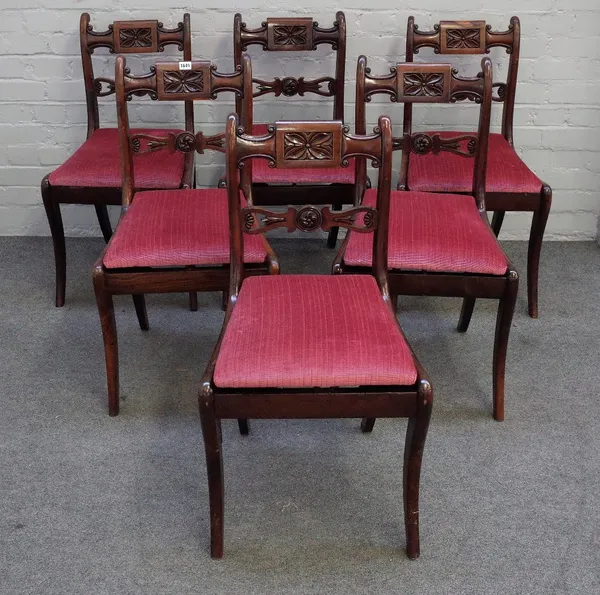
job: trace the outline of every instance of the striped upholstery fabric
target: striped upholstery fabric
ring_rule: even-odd
[[[228,388],[295,388],[412,385],[416,382],[417,373],[410,350],[389,307],[384,303],[374,278],[369,275],[284,275],[245,278],[222,343],[215,368],[214,381],[217,386]]]
[[[230,255],[227,191],[219,189],[197,190],[163,190],[139,192],[135,194],[132,204],[120,222],[107,247],[103,263],[106,268],[159,267],[200,265],[221,265],[229,263]],[[246,235],[244,239],[245,261],[249,263],[264,263],[266,254],[262,237]]]
[[[507,261],[496,239],[481,219],[472,196],[462,195],[393,191],[391,196],[388,253],[388,269],[393,270],[485,274],[494,275],[504,275],[507,270]],[[372,266],[372,234],[351,233],[343,261],[350,266]],[[367,190],[362,204],[372,206],[376,205],[376,190]]]
[[[50,174],[49,182],[53,186],[97,187],[121,188],[122,183],[118,129],[102,128],[95,131],[92,135],[69,159]],[[157,188],[174,189],[180,187],[183,174],[185,156],[181,153],[171,153],[165,150],[133,156],[135,183],[137,188]],[[178,134],[179,130],[165,129],[135,129],[132,133],[144,133],[159,136],[164,136],[171,131]]]
[[[267,159],[252,159],[252,179],[254,183],[277,184],[346,184],[353,185],[355,180],[355,167],[353,159],[348,159],[348,167],[320,168],[301,168],[289,169],[273,168],[269,167]],[[267,133],[267,124],[254,124],[253,129],[253,135],[262,135]]]
[[[474,159],[463,157],[445,151],[437,155],[431,154],[421,155],[411,154],[409,159],[408,178],[408,189],[412,191],[439,192],[472,192]],[[486,188],[487,192],[502,193],[541,193],[542,182],[525,164],[501,134],[491,134],[489,143]],[[465,134],[459,132],[439,132],[445,138]]]

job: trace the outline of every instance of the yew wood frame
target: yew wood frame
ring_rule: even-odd
[[[107,373],[109,415],[114,416],[119,413],[119,382],[117,336],[113,300],[113,294],[132,294],[141,330],[149,329],[144,293],[166,293],[208,291],[227,291],[229,284],[229,266],[175,267],[106,269],[103,264],[106,247],[93,267],[93,281],[103,334]],[[172,67],[170,63],[164,64],[157,63],[148,74],[140,76],[130,75],[125,67],[125,57],[119,56],[116,61],[116,87],[123,182],[122,215],[126,212],[135,195],[135,182],[133,174],[133,160],[135,151],[164,149],[183,152],[193,157],[195,151],[202,153],[207,149],[224,152],[223,142],[224,134],[205,138],[201,132],[194,135],[186,131],[175,137],[168,135],[161,137],[130,133],[127,105],[127,99],[131,94],[145,93],[158,100],[170,100],[171,96],[161,90],[159,74]],[[244,56],[240,67],[232,74],[219,74],[210,62],[192,62],[192,72],[201,70],[206,76],[210,95],[188,92],[191,99],[216,99],[221,92],[243,94],[251,91],[251,69],[249,57]],[[263,264],[248,266],[250,274],[278,273],[277,259],[267,244],[267,259]]]
[[[315,50],[322,44],[328,44],[336,54],[335,76],[306,80],[302,78],[287,77],[264,80],[256,78],[252,81],[258,86],[252,97],[257,98],[267,94],[272,94],[276,97],[292,97],[297,95],[314,94],[324,97],[333,97],[333,120],[344,120],[344,104],[346,45],[346,24],[344,12],[338,11],[332,28],[322,28],[311,17],[279,18],[271,18],[261,23],[259,28],[249,29],[242,20],[242,15],[238,12],[234,18],[233,42],[235,63],[239,64],[243,52],[251,45],[261,45],[264,51],[285,51],[308,52]],[[338,209],[347,204],[356,204],[362,195],[361,189],[354,184],[290,184],[286,185],[255,183],[254,188],[254,200],[257,205],[305,204],[309,195],[312,204],[331,204]],[[334,227],[329,231],[328,246],[333,248],[337,242],[338,228]],[[288,34],[282,36],[287,43],[275,44],[275,37],[277,28]],[[241,115],[241,99],[236,102],[236,112]],[[300,33],[296,36],[292,35],[294,30]]]
[[[420,31],[412,16],[408,20],[406,43],[406,61],[411,62],[422,47],[432,48],[435,54],[471,54],[480,55],[489,53],[491,48],[498,47],[504,48],[509,56],[509,62],[506,82],[497,82],[493,85],[497,92],[492,101],[503,104],[501,133],[510,145],[514,148],[513,131],[513,121],[520,50],[520,22],[518,17],[512,16],[507,31],[495,31],[483,21],[443,21],[435,25],[433,31]],[[527,267],[528,314],[533,318],[538,318],[538,290],[539,266],[542,242],[552,202],[552,191],[549,185],[543,182],[539,193],[508,193],[486,192],[486,203],[489,210],[494,212],[491,226],[497,236],[500,231],[506,211],[532,212],[533,216],[529,239]],[[404,132],[410,133],[412,126],[412,104],[404,104]],[[408,161],[403,160],[400,175],[399,188],[407,189]],[[464,46],[459,48],[449,48],[447,42],[449,29],[459,32],[460,37],[454,45]],[[479,39],[471,42],[464,36],[473,35],[477,29],[479,34]]]
[[[214,385],[213,375],[221,344],[245,278],[249,272],[243,261],[243,232],[260,233],[278,226],[313,231],[320,228],[327,230],[334,224],[375,234],[372,273],[377,281],[383,301],[391,308],[387,271],[387,232],[391,178],[391,121],[386,117],[381,117],[374,135],[366,136],[350,135],[340,122],[289,122],[275,124],[266,136],[247,136],[238,126],[238,116],[230,115],[227,124],[227,173],[230,220],[231,259],[229,301],[221,334],[204,374],[199,394],[199,406],[206,453],[211,525],[211,556],[220,559],[223,555],[224,495],[221,420],[238,418],[242,435],[248,432],[246,418],[276,419],[297,418],[408,417],[404,464],[404,509],[408,557],[419,557],[419,483],[422,455],[430,417],[433,397],[431,386],[423,369],[415,357],[418,376],[415,385],[408,387],[374,387],[315,389],[228,389]],[[331,157],[343,166],[349,156],[362,155],[380,166],[377,209],[354,208],[341,213],[306,205],[303,210],[290,209],[281,222],[281,213],[253,206],[250,194],[248,207],[240,210],[237,177],[239,168],[245,169],[252,158],[266,158],[276,167],[290,166],[281,150],[281,138],[277,137],[283,123],[286,130],[307,134],[327,132],[333,135]],[[366,210],[371,215],[361,226],[355,216]],[[246,193],[252,193],[253,187],[242,177],[241,189]],[[314,159],[310,164],[321,168],[327,165]],[[311,217],[302,218],[302,212],[311,212]],[[363,423],[362,431],[371,431]]]
[[[393,269],[389,271],[390,291],[395,299],[400,295],[420,295],[464,298],[458,328],[461,333],[468,329],[476,297],[499,299],[494,345],[493,366],[493,416],[498,421],[504,420],[504,384],[507,347],[518,287],[518,273],[506,254],[507,272],[501,276],[459,273],[435,273]],[[449,64],[435,66],[433,70],[450,74],[439,97],[426,96],[426,101],[451,102],[468,97],[479,104],[480,110],[476,144],[460,154],[465,158],[475,158],[472,195],[480,215],[490,234],[495,237],[487,219],[485,181],[492,98],[492,67],[490,59],[486,57],[481,62],[482,73],[472,78],[459,77]],[[372,76],[365,56],[360,56],[357,63],[356,134],[362,134],[366,125],[365,106],[374,94],[387,94],[392,101],[413,102],[423,101],[428,89],[422,88],[423,95],[409,96],[398,96],[399,76],[411,72],[417,74],[430,73],[433,65],[408,63],[393,66],[389,75]],[[440,140],[439,135],[411,134],[410,129],[405,127],[403,137],[394,141],[394,149],[402,150],[402,160],[406,161],[409,153],[417,153],[450,151],[457,152],[453,139]],[[347,265],[344,261],[344,254],[350,237],[348,233],[333,263],[333,273],[365,273],[365,267]],[[361,161],[359,171],[364,177],[366,168]],[[462,135],[457,138],[464,142],[469,135]]]
[[[88,13],[82,13],[80,20],[80,42],[85,90],[87,114],[87,139],[100,127],[98,98],[115,94],[115,84],[113,79],[102,77],[94,78],[92,55],[96,48],[107,48],[111,54],[121,52],[141,54],[162,52],[167,45],[176,45],[183,53],[183,60],[191,60],[190,16],[186,13],[182,21],[175,29],[165,29],[159,21],[118,21],[111,24],[105,32],[94,31]],[[121,187],[105,187],[51,186],[48,175],[41,181],[41,193],[52,236],[56,271],[56,290],[55,303],[56,307],[62,307],[65,301],[66,281],[66,256],[65,239],[60,204],[77,204],[94,205],[104,239],[107,243],[113,233],[106,205],[121,205]],[[148,37],[144,36],[138,41],[130,39],[130,43],[141,43],[146,45],[130,47],[122,47],[121,39],[130,31],[139,30],[151,33]],[[191,185],[193,180],[193,156],[186,161],[185,169],[182,178],[182,187]],[[186,102],[185,113],[186,130],[193,132],[194,120],[192,102]]]

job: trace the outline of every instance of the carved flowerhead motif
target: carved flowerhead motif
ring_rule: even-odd
[[[437,73],[417,72],[415,73],[405,73],[403,79],[404,95],[410,97],[441,97],[444,92],[444,73]]]
[[[333,134],[330,132],[315,132],[311,133],[291,132],[284,135],[284,159],[292,161],[333,160]]]
[[[153,42],[152,39],[152,28],[126,28],[119,31],[119,39],[120,47],[128,49],[137,48],[144,48],[151,47]]]
[[[477,49],[480,47],[481,39],[481,32],[479,28],[472,29],[448,29],[446,32],[446,47],[450,49]]]
[[[171,71],[165,71],[163,75],[164,85],[165,94],[198,93],[204,91],[204,71],[179,71],[173,70]]]
[[[304,46],[307,39],[307,30],[306,26],[300,25],[280,25],[273,27],[273,36],[274,44],[278,46]]]

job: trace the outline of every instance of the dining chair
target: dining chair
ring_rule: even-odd
[[[408,20],[406,43],[406,61],[411,63],[421,48],[432,48],[435,54],[454,56],[486,54],[494,48],[504,48],[509,57],[506,80],[492,84],[496,91],[492,101],[503,104],[501,133],[490,133],[486,188],[486,204],[488,209],[494,212],[491,226],[497,236],[500,231],[506,211],[533,212],[528,248],[527,269],[528,311],[532,318],[538,318],[538,285],[540,257],[543,237],[552,202],[552,191],[549,185],[540,180],[521,159],[514,147],[513,123],[518,73],[520,45],[520,20],[514,15],[506,31],[495,31],[483,21],[442,21],[434,27],[434,31],[420,31],[412,16]],[[401,164],[400,187],[415,191],[450,193],[471,193],[472,168],[469,161],[449,152],[441,158],[429,154],[421,155],[415,154]],[[408,102],[405,106],[404,132],[410,134],[412,126],[412,105]],[[456,136],[458,132],[440,132],[441,138]],[[471,98],[458,96],[457,100]]]
[[[134,76],[127,71],[125,57],[119,56],[116,61],[115,83],[117,98],[123,194],[121,218],[115,231],[93,269],[93,281],[103,334],[107,373],[109,416],[117,415],[119,411],[119,383],[117,335],[113,301],[113,294],[132,294],[140,327],[145,331],[149,329],[144,293],[216,291],[227,292],[229,285],[229,232],[227,191],[218,188],[146,190],[137,186],[136,163],[151,156],[167,158],[176,154],[188,156],[209,150],[224,152],[224,132],[212,136],[166,130],[150,133],[129,129],[128,98],[133,94],[145,93],[159,101],[200,101],[217,99],[222,92],[243,94],[251,91],[251,68],[249,58],[244,57],[241,68],[232,73],[219,73],[211,62],[199,61],[183,64],[176,62],[158,62],[147,75]],[[278,273],[276,256],[263,238],[253,237],[246,245],[243,257],[249,274]]]
[[[391,306],[386,263],[387,232],[392,169],[391,158],[391,121],[382,115],[373,135],[350,135],[341,121],[278,122],[268,128],[268,135],[250,136],[240,129],[234,113],[227,120],[226,152],[231,252],[229,301],[221,334],[205,372],[199,392],[199,404],[208,474],[212,558],[223,557],[224,490],[221,419],[345,418],[408,417],[404,459],[404,515],[408,557],[419,557],[419,481],[423,450],[432,407],[432,389],[425,372],[408,345]],[[265,159],[271,166],[296,171],[309,165],[316,168],[354,167],[349,158],[362,155],[380,169],[376,204],[339,211],[307,205],[277,212],[252,204],[253,187],[247,179],[238,186],[238,171],[254,159]],[[362,234],[374,234],[373,267],[362,275],[335,276],[310,274],[251,277],[242,256],[249,240],[275,228],[306,231],[329,230],[335,225]],[[246,207],[238,199],[240,188],[249,200]],[[363,422],[362,431],[371,430]]]
[[[480,74],[471,78],[459,76],[450,64],[400,63],[390,69],[390,74],[379,76],[372,75],[365,56],[360,56],[357,63],[356,134],[363,134],[366,126],[365,105],[377,94],[385,94],[394,102],[409,103],[452,103],[467,93],[480,105],[477,133],[461,133],[450,137],[434,132],[404,132],[403,136],[393,140],[393,148],[402,151],[402,160],[406,159],[408,153],[422,155],[430,154],[438,158],[450,153],[464,160],[473,160],[471,194],[444,194],[408,190],[392,191],[391,198],[388,252],[388,263],[391,295],[455,296],[464,298],[458,328],[460,332],[466,331],[472,315],[475,298],[499,299],[493,354],[493,416],[498,421],[504,420],[504,385],[507,347],[518,287],[518,274],[499,244],[487,220],[485,183],[492,96],[492,66],[489,57],[482,60]],[[334,273],[364,274],[372,265],[372,241],[368,236],[351,231],[347,235],[334,261]],[[366,190],[362,205],[373,206],[376,200],[376,190]],[[359,160],[357,176],[365,176],[363,164]]]
[[[169,45],[175,45],[183,54],[183,60],[191,60],[190,16],[186,13],[175,29],[168,29],[155,20],[115,21],[104,32],[95,31],[90,23],[90,14],[82,13],[80,20],[80,42],[87,113],[87,139],[66,161],[42,180],[41,193],[53,240],[56,274],[56,307],[63,307],[65,300],[66,278],[66,257],[65,238],[60,204],[94,205],[105,242],[113,235],[106,205],[120,205],[122,193],[118,133],[117,128],[100,126],[99,99],[115,94],[115,81],[110,77],[95,77],[92,56],[97,48],[107,48],[111,54],[146,55],[161,52]],[[170,154],[165,156],[152,155],[139,162],[136,173],[137,188],[149,189],[174,189],[192,186],[194,174],[193,155]],[[185,102],[185,131],[194,133],[193,104]],[[147,128],[146,134],[155,134],[156,130]],[[195,296],[189,296],[193,308]],[[143,95],[146,91],[141,91],[135,95]],[[182,130],[171,130],[174,134]]]
[[[285,98],[310,95],[333,99],[333,120],[344,120],[344,96],[346,49],[346,20],[343,12],[339,11],[331,28],[323,28],[310,17],[287,17],[269,18],[256,29],[249,29],[239,13],[234,16],[233,42],[235,63],[239,65],[242,54],[250,45],[260,45],[264,51],[282,53],[292,52],[303,55],[310,59],[321,45],[329,45],[335,55],[335,75],[310,79],[290,76],[269,78],[263,77],[254,78],[254,99],[269,96]],[[257,205],[303,204],[307,202],[314,204],[329,204],[338,209],[345,205],[353,204],[361,197],[364,190],[356,187],[353,168],[342,168],[316,169],[310,166],[292,171],[272,168],[262,161],[252,164],[253,197]],[[335,247],[339,228],[334,227],[328,234],[328,247]],[[258,135],[267,133],[267,125],[263,123],[254,123],[252,133]],[[241,108],[241,97],[237,102],[238,115]]]

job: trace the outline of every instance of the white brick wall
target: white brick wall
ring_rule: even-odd
[[[158,18],[168,27],[177,23],[185,10],[191,13],[194,57],[214,60],[224,72],[232,68],[231,30],[234,12],[240,10],[249,26],[258,26],[266,17],[286,13],[313,15],[323,26],[329,26],[337,9],[345,10],[348,26],[348,43],[346,120],[352,125],[355,63],[358,55],[367,54],[374,73],[386,71],[388,64],[402,59],[404,53],[406,20],[411,13],[425,30],[441,19],[483,18],[496,29],[504,28],[514,13],[521,18],[522,44],[514,135],[520,155],[554,190],[553,210],[547,228],[547,239],[587,239],[595,237],[600,204],[600,2],[596,0],[473,0],[469,11],[457,10],[457,0],[410,0],[401,4],[390,0],[336,0],[324,10],[322,2],[281,0],[277,3],[230,0],[207,0],[195,3],[161,0],[1,0],[0,29],[0,234],[49,234],[39,190],[40,179],[68,156],[85,139],[86,119],[78,37],[79,15],[84,10],[90,11],[95,29],[103,29],[115,19]],[[333,63],[323,46],[308,59],[297,55],[274,56],[253,45],[254,73],[259,75],[333,73]],[[329,117],[331,104],[319,99],[275,100],[262,98],[256,107],[256,119]],[[475,109],[450,107],[415,108],[416,122],[435,126],[466,125],[474,122]],[[179,107],[139,100],[131,105],[133,122],[148,126],[170,124],[182,120]],[[92,207],[71,206],[63,209],[66,232],[70,235],[99,234]],[[232,99],[223,97],[220,101],[196,105],[197,129],[217,130],[232,106]],[[197,158],[200,180],[207,185],[215,183],[223,169],[222,155]],[[529,232],[530,214],[507,214],[503,238],[525,239]],[[373,124],[380,109],[400,122],[401,106],[374,102],[367,112]],[[97,73],[112,74],[112,60],[100,49],[95,57]],[[103,101],[100,114],[105,123],[115,123],[114,97]],[[492,55],[496,69],[506,54],[495,49]],[[464,59],[465,68],[474,69],[480,60]],[[424,50],[418,59],[433,56]],[[136,71],[142,66],[130,60]],[[497,108],[494,121],[499,121]]]

